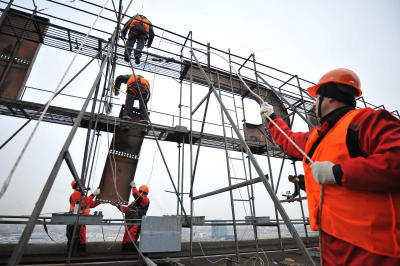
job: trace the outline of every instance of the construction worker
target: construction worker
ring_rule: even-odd
[[[299,189],[303,190],[304,192],[305,188],[305,184],[304,175],[301,174],[296,176],[290,175],[288,176],[288,180],[293,183],[294,183],[294,193],[290,195],[285,195],[285,194],[282,196],[286,196],[288,200],[289,199],[294,199],[298,194],[299,196]]]
[[[146,215],[150,202],[147,196],[149,192],[148,186],[144,185],[140,186],[139,191],[137,190],[136,185],[134,181],[129,184],[132,188],[132,194],[135,200],[129,205],[125,206],[117,205],[117,208],[124,213],[128,223],[138,222],[142,217]],[[141,226],[139,225],[127,225],[123,239],[122,244],[122,250],[124,251],[135,250],[134,246],[132,242],[136,243],[139,237]],[[134,219],[134,221],[129,219]]]
[[[302,153],[269,121],[268,127],[276,143],[288,154],[294,157],[303,159],[305,178],[305,186],[307,195],[311,230],[321,230],[321,239],[322,260],[325,265],[400,265],[400,121],[387,111],[368,108],[356,109],[356,98],[362,95],[359,78],[353,71],[341,68],[333,70],[323,75],[317,84],[307,89],[310,95],[315,98],[314,109],[320,124],[307,132],[292,132],[282,119],[275,115],[273,107],[267,103],[261,104],[261,113],[263,117],[272,119],[311,159],[313,163],[303,157]],[[321,184],[323,188],[320,225],[317,218],[319,210]]]
[[[140,63],[141,52],[145,45],[147,39],[147,47],[150,48],[154,38],[154,32],[153,27],[151,23],[144,15],[137,14],[129,20],[124,26],[122,30],[122,35],[124,39],[128,30],[129,30],[128,38],[126,44],[127,51],[125,50],[124,58],[126,62],[129,62],[130,55],[134,45],[136,41],[137,43],[136,48],[134,52],[135,61],[136,65]]]
[[[139,100],[140,118],[141,122],[147,122],[147,104],[150,97],[150,87],[149,83],[145,78],[140,75],[133,75],[126,74],[128,75],[121,75],[116,78],[115,83],[112,89],[113,89],[115,96],[119,95],[119,91],[120,89],[121,83],[127,84],[127,92],[126,96],[125,107],[122,114],[122,119],[131,120],[131,117],[135,98]]]
[[[77,214],[79,206],[80,204],[80,209],[79,213],[87,216],[90,212],[89,208],[94,208],[100,204],[98,200],[94,200],[94,197],[100,194],[100,188],[97,188],[88,198],[83,194],[75,180],[73,180],[71,184],[72,188],[74,191],[71,195],[69,199],[70,204],[70,208],[69,212]],[[72,239],[73,235],[74,224],[69,224],[71,225],[67,225],[66,234],[68,239],[67,248],[68,251],[71,245],[73,250],[72,254],[82,256],[86,255],[86,225],[78,225],[77,228],[74,239]],[[79,237],[79,244],[75,244],[78,242]]]

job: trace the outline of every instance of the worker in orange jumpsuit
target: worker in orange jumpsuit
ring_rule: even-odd
[[[132,194],[135,200],[131,204],[127,206],[123,206],[119,205],[117,206],[119,210],[125,213],[125,219],[128,219],[127,223],[131,222],[139,222],[136,220],[142,219],[143,216],[145,216],[149,207],[150,201],[147,196],[149,192],[148,186],[144,185],[140,186],[139,191],[137,189],[133,180],[130,184],[132,188]],[[134,246],[132,242],[136,243],[139,237],[141,226],[139,225],[127,225],[125,228],[125,233],[123,237],[122,246],[123,251],[135,250]],[[136,221],[128,221],[133,218]]]
[[[70,205],[70,213],[75,213],[76,215],[79,206],[79,202],[81,202],[80,207],[80,214],[87,215],[91,212],[89,209],[97,206],[101,203],[93,198],[100,194],[100,188],[98,188],[87,198],[81,191],[78,185],[74,179],[71,184],[72,188],[74,191],[71,195],[69,199]],[[77,231],[74,239],[72,239],[73,235],[74,224],[67,225],[66,234],[68,239],[67,248],[68,251],[72,244],[73,253],[71,254],[81,256],[86,255],[86,226],[82,224],[77,226]],[[79,237],[79,244],[76,243]]]
[[[376,110],[369,108],[356,108],[356,98],[361,96],[360,81],[357,75],[349,69],[340,68],[330,71],[323,76],[317,84],[307,89],[310,95],[315,98],[314,109],[320,125],[307,132],[293,132],[282,119],[275,114],[273,106],[265,102],[261,106],[261,115],[267,119],[269,130],[276,143],[289,155],[303,160],[305,181],[311,230],[321,230],[322,265],[400,265],[400,120],[384,109]],[[308,160],[288,139],[287,136],[305,152],[312,161]],[[284,131],[286,136],[276,127],[274,123]],[[319,195],[323,184],[322,196]]]
[[[145,16],[137,14],[129,20],[124,26],[122,30],[122,36],[125,38],[127,31],[129,30],[128,38],[126,44],[127,51],[125,51],[124,58],[126,62],[129,62],[130,55],[134,45],[136,41],[137,43],[136,48],[134,52],[135,62],[137,64],[141,63],[140,62],[141,53],[147,40],[147,47],[150,48],[154,38],[154,33],[153,26],[149,20]]]
[[[140,75],[132,75],[129,74],[125,75],[120,75],[116,78],[115,83],[113,87],[114,94],[117,96],[119,93],[120,87],[122,83],[127,84],[127,91],[125,105],[122,115],[122,118],[126,120],[131,120],[134,102],[135,100],[139,100],[140,114],[140,121],[143,123],[147,123],[148,120],[146,115],[147,109],[147,104],[150,97],[150,86],[149,82],[145,78]]]

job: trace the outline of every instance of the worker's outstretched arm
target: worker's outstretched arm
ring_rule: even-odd
[[[263,103],[261,106],[261,114],[265,119],[267,123],[269,130],[277,145],[281,147],[285,153],[291,156],[299,159],[303,159],[303,155],[295,147],[276,127],[276,126],[271,123],[267,117],[271,118],[302,150],[304,150],[308,136],[310,132],[294,132],[289,128],[285,122],[274,113],[273,106],[267,103]]]
[[[128,75],[119,75],[115,80],[115,87],[119,90],[122,83],[125,84],[127,83],[131,75],[127,74]]]
[[[132,196],[136,199],[134,200],[139,200],[137,199],[141,198],[140,192],[138,191],[136,187],[132,187]]]
[[[94,199],[97,195],[99,195],[101,191],[100,188],[97,188],[97,189],[93,191],[93,192],[87,199],[87,205],[89,208],[93,208],[99,205],[100,203],[100,202]]]

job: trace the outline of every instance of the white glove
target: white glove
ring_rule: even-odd
[[[323,162],[316,162],[312,163],[310,167],[311,167],[312,173],[316,182],[320,184],[336,184],[336,181],[334,176],[333,169],[334,163],[333,163],[329,161],[325,161]]]
[[[100,188],[98,188],[93,192],[93,196],[94,194],[96,196],[100,194],[101,192]]]
[[[132,181],[131,180],[130,185],[132,188],[136,187],[136,185],[134,181]]]
[[[260,112],[263,117],[265,118],[269,117],[273,112],[274,114],[274,111],[273,106],[266,102],[265,102],[261,104]]]

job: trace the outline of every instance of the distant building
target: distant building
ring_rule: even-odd
[[[214,239],[225,239],[227,236],[227,226],[222,226],[212,225],[211,230],[211,238]]]

